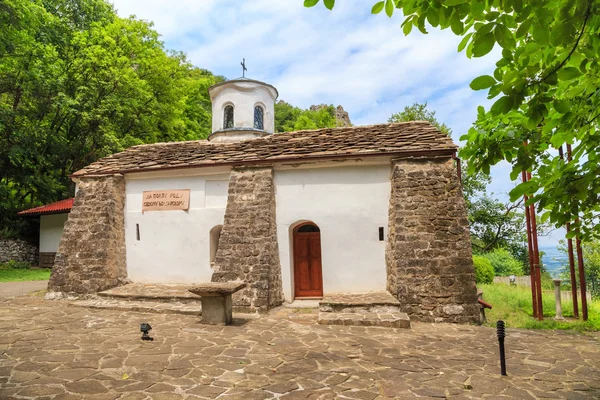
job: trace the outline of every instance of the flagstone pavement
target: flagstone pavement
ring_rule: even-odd
[[[283,308],[257,318],[238,318],[233,326],[220,327],[200,325],[196,316],[89,309],[69,306],[67,301],[47,301],[35,296],[25,296],[0,301],[0,399],[214,399],[384,399],[389,398],[524,399],[545,398],[600,399],[600,338],[599,334],[583,335],[558,332],[507,329],[506,341],[508,377],[500,377],[495,329],[461,325],[413,323],[413,329],[317,325],[317,311]],[[152,325],[153,342],[140,341],[139,326],[142,321]]]

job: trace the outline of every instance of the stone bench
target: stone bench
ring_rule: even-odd
[[[243,282],[212,282],[195,285],[187,290],[190,292],[201,297],[202,315],[202,323],[214,325],[229,325],[232,321],[232,294],[244,288],[247,284]]]

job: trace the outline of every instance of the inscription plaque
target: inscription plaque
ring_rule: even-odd
[[[143,198],[142,211],[156,211],[179,210],[189,210],[190,189],[184,189],[182,190],[169,190],[147,191],[143,191]]]

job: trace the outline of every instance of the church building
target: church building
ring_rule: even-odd
[[[139,145],[102,159],[71,175],[78,188],[56,255],[48,292],[91,294],[129,283],[193,283],[244,281],[248,286],[234,295],[234,310],[259,313],[293,300],[321,298],[332,293],[391,292],[412,320],[472,323],[479,318],[467,217],[456,161],[457,145],[426,121],[333,128],[282,133],[274,133],[274,104],[279,94],[273,85],[246,78],[224,81],[210,88],[212,107],[212,133],[207,140]]]

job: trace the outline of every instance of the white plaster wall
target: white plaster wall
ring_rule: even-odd
[[[212,108],[212,132],[223,129],[223,116],[225,106],[231,103],[234,107],[234,128],[254,128],[254,107],[258,105],[262,106],[264,111],[263,118],[264,130],[270,133],[274,133],[274,104],[276,97],[276,93],[268,86],[253,82],[233,81],[211,90]]]
[[[126,175],[126,211],[125,215],[127,267],[128,276],[133,282],[148,283],[191,283],[210,282],[212,271],[210,264],[210,231],[214,226],[223,224],[228,186],[228,174],[215,175],[166,177],[158,177],[139,179]],[[190,210],[152,211],[142,212],[142,194],[145,190],[190,189]],[[139,224],[140,240],[137,240],[136,224]]]
[[[291,235],[292,228],[298,221],[311,221],[320,227],[324,294],[340,292],[360,292],[376,290],[385,290],[386,284],[385,249],[385,241],[379,241],[379,227],[384,227],[385,238],[387,241],[388,212],[390,191],[390,165],[367,166],[349,166],[275,171],[277,231],[282,272],[284,294],[287,301],[293,300],[293,263]]]
[[[45,215],[40,216],[40,237],[39,252],[57,252],[61,237],[64,229],[64,225],[68,218],[68,213]]]

